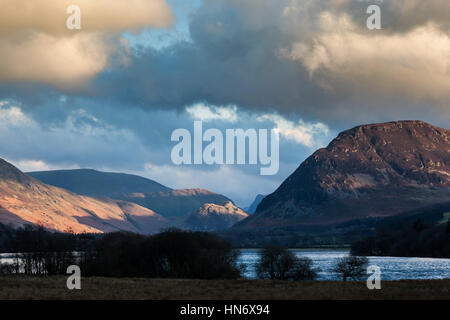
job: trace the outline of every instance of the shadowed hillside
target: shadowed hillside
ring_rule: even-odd
[[[400,121],[385,123],[359,126],[341,133],[325,148],[318,150],[301,164],[298,169],[285,180],[275,192],[265,197],[258,206],[256,213],[234,226],[229,232],[237,244],[242,239],[248,245],[255,245],[264,238],[270,241],[289,241],[297,239],[320,235],[316,242],[346,243],[357,239],[361,230],[353,221],[391,216],[415,209],[446,202],[450,199],[450,131],[430,125],[422,121]],[[347,222],[347,229],[341,226]]]

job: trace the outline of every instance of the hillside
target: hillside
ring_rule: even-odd
[[[198,231],[216,231],[225,229],[246,218],[249,215],[236,206],[231,202],[228,202],[223,205],[219,205],[208,203],[203,205],[193,213],[189,215],[184,223],[185,228]]]
[[[232,200],[224,196],[204,189],[185,189],[173,190],[162,185],[152,180],[138,176],[128,174],[103,172],[89,169],[82,169],[78,170],[67,170],[32,172],[28,174],[47,184],[66,189],[79,194],[94,197],[108,198],[116,200],[120,200],[134,203],[151,210],[167,218],[176,220],[174,224],[178,223],[180,219],[194,212],[206,203],[210,203],[218,205],[223,205]]]
[[[303,235],[311,233],[333,234],[335,226],[358,219],[391,216],[417,208],[445,202],[450,199],[450,130],[435,127],[422,121],[400,121],[385,123],[359,126],[341,133],[325,148],[318,150],[303,162],[296,171],[285,180],[275,192],[265,197],[258,206],[256,213],[235,226],[234,232],[263,232],[272,236],[277,233]]]
[[[25,174],[9,163],[0,158],[0,223],[16,226],[27,224],[39,225],[51,230],[79,233],[87,232],[98,233],[116,231],[129,231],[143,233],[155,233],[166,224],[167,220],[154,212],[133,203],[109,200],[101,200],[85,196],[81,196],[66,190],[45,184]]]

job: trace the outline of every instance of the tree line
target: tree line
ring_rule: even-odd
[[[384,218],[376,227],[375,232],[368,236],[353,243],[351,249],[352,254],[357,255],[386,256],[405,256],[443,258],[450,258],[450,212],[450,203],[447,203],[423,209],[419,209],[397,217]]]
[[[149,236],[124,232],[117,232],[105,234],[72,234],[47,231],[43,228],[29,225],[16,229],[10,228],[0,224],[0,252],[12,252],[13,263],[0,264],[0,274],[54,275],[66,274],[68,266],[75,264],[81,268],[83,276],[171,278],[220,279],[236,279],[242,277],[246,266],[239,262],[240,251],[233,248],[231,243],[214,234],[203,232],[184,231],[176,229],[168,229],[158,234]],[[260,251],[255,268],[257,278],[262,279],[299,281],[304,280],[315,280],[321,270],[315,267],[312,260],[307,257],[299,257],[286,248],[275,246],[267,246]],[[340,275],[344,281],[348,279],[357,280],[365,274],[368,260],[363,257],[346,257],[337,260],[331,271]]]
[[[2,245],[1,252],[16,252],[13,256],[14,263],[0,265],[0,273],[19,273],[39,275],[65,274],[68,266],[74,264],[80,267],[84,276],[127,277],[189,278],[205,279],[222,278],[239,278],[243,268],[238,263],[239,252],[233,249],[232,245],[224,240],[210,233],[183,231],[175,229],[170,229],[155,235],[150,236],[121,232],[117,232],[99,235],[93,234],[83,234],[79,235],[46,231],[43,227],[26,226],[22,228],[16,229],[0,226],[0,237]]]

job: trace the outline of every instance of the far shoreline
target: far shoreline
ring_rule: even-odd
[[[325,251],[329,250],[334,251],[348,251],[352,248],[349,246],[341,246],[337,247],[310,247],[300,248],[292,247],[287,248],[290,250],[303,251],[309,251],[313,250],[320,251]],[[247,251],[252,250],[260,250],[263,248],[261,247],[248,247],[244,248],[234,247],[235,250]]]

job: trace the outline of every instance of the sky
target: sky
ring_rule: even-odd
[[[83,168],[139,174],[173,188],[201,187],[226,195],[243,207],[249,205],[257,194],[271,194],[313,151],[325,146],[341,131],[362,124],[400,120],[418,119],[449,129],[450,112],[450,2],[446,0],[353,0],[210,0],[206,1],[156,0],[0,0],[0,157],[11,162],[24,171]],[[174,165],[171,160],[171,133],[179,127],[193,131],[194,120],[202,120],[204,128],[215,128],[223,131],[234,128],[275,129],[280,133],[280,166],[277,175],[261,176],[258,165]],[[381,10],[381,29],[369,30],[366,25],[368,5],[377,4]],[[81,30],[68,30],[66,7],[77,4],[81,11]]]

